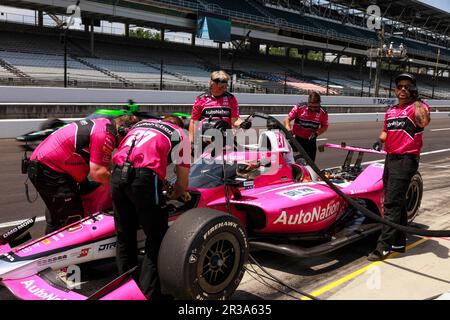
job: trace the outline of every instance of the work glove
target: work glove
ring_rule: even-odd
[[[313,139],[317,138],[318,134],[316,133],[314,133],[310,135],[309,140],[313,140]]]
[[[381,151],[382,149],[382,144],[380,140],[378,140],[373,144],[372,148],[377,151]]]
[[[251,128],[252,124],[250,121],[243,121],[239,126],[239,128],[246,130]]]

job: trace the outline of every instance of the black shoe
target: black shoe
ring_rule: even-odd
[[[399,253],[403,253],[406,252],[405,246],[391,246],[391,250]]]
[[[380,250],[376,249],[371,253],[369,255],[367,259],[367,260],[372,261],[381,261],[385,259],[390,255],[391,251],[389,250]]]

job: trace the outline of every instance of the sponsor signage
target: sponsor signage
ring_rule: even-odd
[[[66,300],[59,297],[57,294],[46,291],[45,289],[39,288],[39,286],[35,285],[35,280],[26,280],[28,281],[24,281],[20,282],[29,293],[38,298],[44,300]]]
[[[99,252],[107,250],[115,249],[116,247],[116,242],[111,242],[113,243],[109,243],[100,245],[98,250]]]
[[[278,192],[277,194],[291,199],[293,200],[297,200],[303,197],[309,196],[311,195],[324,193],[322,191],[309,187],[300,187],[298,188],[292,189],[285,191]]]
[[[308,211],[301,210],[300,212],[296,213],[288,213],[283,210],[276,220],[272,223],[275,225],[277,224],[290,225],[294,225],[309,224],[319,222],[325,220],[330,217],[334,215],[338,214],[342,206],[340,202],[329,202],[327,207],[317,206]]]

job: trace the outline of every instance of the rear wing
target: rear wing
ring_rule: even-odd
[[[365,153],[375,154],[382,155],[386,155],[386,151],[379,151],[372,149],[363,148],[361,147],[347,146],[345,142],[343,142],[339,145],[335,144],[325,144],[318,147],[319,152],[324,152],[325,148],[338,149],[348,151],[346,158],[342,167],[343,170],[348,170],[353,169],[360,170],[361,168],[363,157]],[[353,156],[356,151],[358,156],[353,166],[352,167],[352,162]]]
[[[361,147],[347,146],[345,142],[342,142],[341,145],[333,144],[325,144],[318,147],[320,152],[324,152],[324,148],[328,148],[339,149],[354,152],[358,152],[376,154],[384,154],[385,156],[386,152],[384,150],[380,151],[379,151],[372,149],[363,148]]]

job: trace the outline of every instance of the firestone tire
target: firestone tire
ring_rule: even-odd
[[[420,173],[416,173],[411,180],[406,196],[406,205],[408,221],[408,224],[412,222],[416,217],[418,215],[422,197],[423,195],[423,181]]]
[[[245,272],[244,265],[247,261],[249,249],[246,232],[236,217],[223,212],[205,208],[201,208],[188,211],[180,216],[168,230],[161,245],[158,261],[158,271],[163,293],[171,295],[177,299],[214,300],[230,298],[238,286]]]

